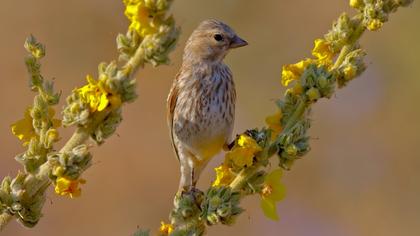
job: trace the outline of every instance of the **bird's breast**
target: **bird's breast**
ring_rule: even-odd
[[[179,94],[174,116],[174,131],[178,139],[202,156],[212,156],[218,153],[225,142],[229,140],[233,129],[235,108],[236,93],[230,70],[216,69],[201,78],[194,78],[188,81],[185,81]]]

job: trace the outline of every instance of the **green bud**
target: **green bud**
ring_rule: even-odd
[[[12,204],[11,209],[16,212],[18,212],[22,210],[23,209],[21,204],[20,203],[16,203],[16,202]]]
[[[116,76],[118,71],[118,67],[116,61],[111,61],[113,62],[109,63],[105,70],[105,74],[109,76],[110,77],[114,77]]]
[[[298,152],[298,148],[293,144],[292,144],[288,146],[287,145],[285,152],[286,150],[286,153],[290,156],[296,156]]]
[[[321,96],[321,95],[318,89],[317,89],[313,87],[309,89],[306,93],[306,94],[308,97],[310,101],[314,101],[318,100]]]
[[[2,190],[7,193],[11,191],[10,184],[11,186],[11,182],[12,180],[10,176],[6,176],[6,178],[5,176],[1,183],[1,188],[0,186],[1,190]]]
[[[104,120],[104,121],[99,124],[97,128],[92,135],[92,138],[99,144],[103,143],[105,139],[111,136],[116,130],[119,124],[121,123],[122,119],[121,113],[121,109],[119,109],[111,112]]]
[[[217,213],[213,213],[207,216],[207,220],[210,225],[214,225],[220,222],[220,219]]]
[[[45,56],[45,46],[37,42],[37,41],[33,35],[30,35],[26,40],[24,46],[25,48],[34,58],[39,59]]]
[[[145,38],[140,46],[143,48],[145,55],[145,61],[153,65],[153,66],[157,66],[162,64],[166,64],[169,62],[168,53],[174,49],[177,39],[179,35],[179,31],[174,22],[173,18],[169,17],[162,25],[159,29],[158,33]]]
[[[98,66],[98,73],[99,75],[104,74],[105,74],[106,69],[107,67],[107,63],[105,62],[101,62]]]
[[[350,18],[346,13],[343,13],[338,19],[337,21],[333,23],[332,29],[324,36],[327,41],[331,46],[333,50],[333,52],[337,52],[341,50],[341,48],[345,46],[344,45],[348,44],[355,30],[356,25]]]
[[[192,216],[193,214],[193,210],[190,208],[186,208],[182,210],[182,215],[184,218],[188,218]]]
[[[224,205],[217,209],[217,215],[219,215],[221,217],[225,218],[231,215],[231,207],[227,204],[225,205]]]
[[[319,75],[318,81],[318,85],[320,88],[324,88],[328,86],[328,84],[329,86],[328,81],[326,77],[321,75],[320,77]]]
[[[347,82],[355,78],[361,74],[366,68],[366,66],[364,62],[364,58],[367,54],[361,49],[356,49],[352,51],[345,57],[345,59],[338,69],[339,74],[338,79],[338,86],[341,87],[346,86]]]

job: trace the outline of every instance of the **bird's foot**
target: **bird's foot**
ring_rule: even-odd
[[[231,150],[235,144],[235,141],[230,142],[232,143],[225,143],[223,146],[223,150],[226,152]]]
[[[187,197],[192,199],[198,207],[200,207],[202,202],[204,199],[204,193],[200,190],[194,186],[185,186],[178,192],[178,196],[182,198]]]

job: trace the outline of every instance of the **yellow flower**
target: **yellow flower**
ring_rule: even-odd
[[[79,184],[84,184],[86,181],[82,179],[74,180],[68,179],[67,177],[61,176],[57,178],[55,187],[55,191],[58,195],[65,196],[69,196],[72,198],[79,197],[81,193],[81,188],[80,190]]]
[[[278,111],[278,112],[271,116],[268,116],[265,120],[268,126],[272,131],[271,134],[271,138],[272,140],[276,138],[277,136],[282,130],[281,122],[282,114],[281,110]]]
[[[16,122],[11,125],[11,129],[13,134],[19,139],[23,141],[24,146],[28,145],[31,139],[34,138],[38,137],[38,136],[33,126],[33,119],[31,115],[32,108],[30,107],[25,110],[24,117],[23,119]],[[53,108],[49,108],[48,113],[48,117],[45,118],[49,121],[52,122],[52,126],[53,128],[57,128],[61,126],[61,121],[53,118],[55,113],[54,109]],[[55,131],[57,136],[56,136],[58,139],[58,133],[59,132]]]
[[[31,116],[31,108],[29,108],[25,110],[24,117],[23,119],[16,122],[11,125],[12,133],[19,139],[23,141],[23,145],[27,145],[30,141],[33,138],[37,137],[37,135],[33,127],[33,119]]]
[[[282,169],[276,169],[265,177],[265,179],[261,193],[261,201],[260,205],[266,217],[273,220],[278,220],[279,218],[276,209],[276,202],[280,201],[284,198],[285,194],[285,187],[280,181],[282,174]]]
[[[237,142],[237,145],[234,146],[233,149],[226,154],[226,159],[232,161],[234,165],[241,168],[247,166],[252,166],[253,162],[253,157],[254,157],[256,153],[260,152],[262,149],[257,143],[256,141],[247,135],[245,134],[241,134]]]
[[[160,234],[163,235],[170,235],[174,230],[174,228],[172,224],[165,224],[165,222],[161,221],[161,225],[159,229]]]
[[[146,36],[157,32],[158,26],[153,22],[153,18],[151,14],[151,10],[147,6],[144,0],[122,0],[126,6],[125,13],[126,17],[130,20],[131,23],[129,27],[131,30],[135,30],[142,38]]]
[[[318,62],[323,65],[330,65],[334,56],[334,54],[331,49],[330,45],[326,40],[322,39],[316,39],[314,43],[315,45],[312,51],[312,55],[317,58]]]
[[[228,166],[224,164],[222,164],[222,165],[216,168],[215,169],[216,175],[216,179],[213,183],[212,185],[213,187],[226,186],[230,184],[233,180],[235,176],[234,174]]]
[[[80,96],[82,101],[89,104],[91,112],[102,111],[110,104],[115,107],[117,107],[121,104],[121,100],[119,96],[111,93],[106,89],[105,82],[102,80],[97,81],[89,75],[86,77],[88,84],[76,90],[76,91]]]
[[[298,80],[307,66],[312,63],[314,63],[315,62],[311,59],[306,59],[294,64],[284,65],[282,68],[282,77],[281,82],[283,86],[288,86],[289,83],[295,80]]]
[[[383,26],[383,22],[382,22],[378,19],[374,19],[372,20],[368,23],[367,27],[370,31],[374,31],[378,30]]]

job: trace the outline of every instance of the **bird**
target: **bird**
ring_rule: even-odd
[[[231,70],[223,61],[230,50],[248,45],[246,41],[237,35],[231,27],[221,21],[214,19],[210,19],[202,21],[188,39],[183,54],[181,67],[172,84],[167,100],[167,118],[173,150],[180,163],[181,174],[179,188],[179,192],[187,192],[195,189],[199,176],[210,160],[222,150],[229,143],[233,130],[235,115],[236,92]]]

